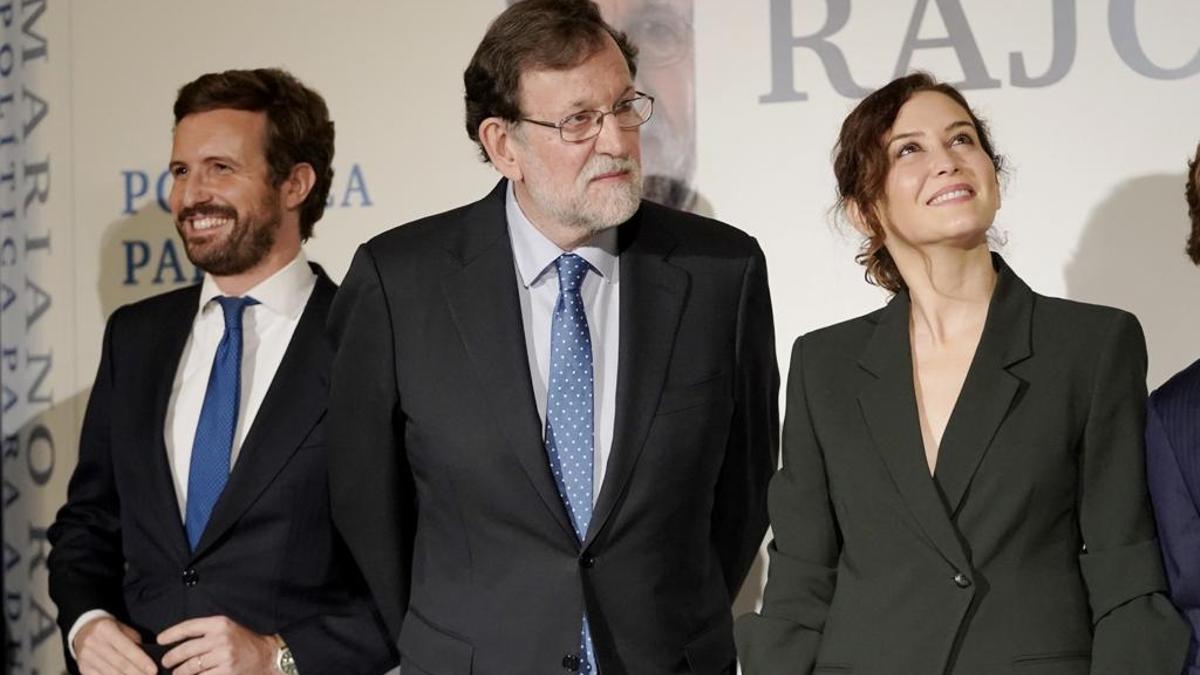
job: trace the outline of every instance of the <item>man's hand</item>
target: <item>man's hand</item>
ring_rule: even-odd
[[[157,636],[157,642],[162,645],[180,643],[164,655],[162,664],[176,675],[260,675],[277,672],[274,666],[276,644],[272,637],[256,634],[223,615],[187,620],[169,628]]]
[[[88,621],[78,631],[72,644],[80,671],[84,675],[156,675],[158,669],[153,660],[139,647],[140,638],[136,630],[110,617],[105,616]]]

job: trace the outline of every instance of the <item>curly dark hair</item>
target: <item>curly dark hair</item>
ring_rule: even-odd
[[[607,38],[614,40],[622,53],[632,77],[637,75],[637,49],[624,34],[604,21],[596,4],[590,0],[522,0],[512,4],[492,22],[463,74],[465,89],[465,125],[468,136],[477,144],[483,161],[491,162],[478,137],[479,127],[486,118],[497,117],[513,123],[520,118],[519,83],[521,73],[528,69],[566,69],[577,65],[604,47]]]
[[[1194,264],[1200,265],[1200,184],[1200,144],[1198,144],[1194,158],[1188,162],[1188,178],[1186,182],[1185,193],[1191,225],[1191,229],[1187,243],[1186,252]]]
[[[265,153],[270,172],[271,185],[276,188],[288,177],[296,164],[307,163],[312,167],[316,176],[315,184],[300,208],[300,231],[303,241],[311,237],[315,223],[322,217],[333,178],[334,126],[323,98],[288,72],[275,68],[231,70],[203,75],[181,88],[174,104],[174,118],[177,125],[186,115],[220,109],[229,109],[266,113],[267,133]]]
[[[834,152],[834,171],[837,182],[838,196],[836,207],[844,212],[851,208],[857,210],[868,233],[855,260],[866,268],[864,274],[867,281],[895,293],[906,288],[894,261],[884,245],[885,234],[875,207],[884,195],[885,184],[891,163],[885,147],[885,136],[894,124],[902,106],[916,94],[928,91],[940,93],[950,98],[967,112],[977,132],[981,148],[991,160],[999,177],[1004,171],[1004,159],[994,149],[986,123],[976,115],[960,92],[951,85],[939,82],[928,73],[917,72],[896,79],[864,98],[844,120]]]

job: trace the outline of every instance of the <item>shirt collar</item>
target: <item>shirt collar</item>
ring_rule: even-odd
[[[522,284],[527,288],[534,284],[551,267],[559,256],[566,253],[539,231],[525,215],[517,201],[512,181],[507,181],[506,196],[506,216],[516,264]],[[617,248],[617,228],[608,228],[594,235],[589,241],[570,252],[577,254],[589,263],[593,270],[597,272],[605,283],[615,283],[618,259]]]
[[[303,310],[316,282],[316,276],[308,264],[305,254],[302,249],[291,262],[248,291],[243,295],[252,297],[272,312],[290,317],[298,316]],[[208,307],[213,299],[224,295],[211,275],[206,273],[202,284],[200,296],[200,311]]]

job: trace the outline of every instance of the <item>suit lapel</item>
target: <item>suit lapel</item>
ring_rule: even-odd
[[[467,215],[461,239],[453,244],[449,252],[461,267],[444,279],[443,290],[453,319],[481,385],[481,390],[490,402],[497,424],[539,496],[562,529],[575,541],[576,536],[550,470],[532,386],[519,299],[516,290],[517,279],[505,212],[505,181],[501,182],[489,196],[477,203]]]
[[[981,339],[940,445],[935,474],[945,497],[950,513],[956,515],[968,487],[1000,425],[1006,416],[1022,384],[1007,368],[1031,356],[1031,323],[1034,293],[995,255],[998,276]]]
[[[877,378],[859,393],[859,404],[874,442],[904,501],[931,545],[956,569],[968,569],[967,557],[928,469],[918,419],[918,411],[915,396],[908,325],[910,303],[907,291],[902,291],[878,315],[878,324],[859,361],[859,365]]]
[[[898,488],[930,543],[956,568],[965,569],[968,562],[952,520],[961,505],[971,481],[1014,400],[1024,383],[1006,369],[1032,355],[1031,328],[1034,293],[1012,272],[998,255],[993,256],[999,274],[981,339],[940,445],[934,480],[929,474],[919,425],[912,370],[911,350],[908,330],[910,303],[907,292],[900,293],[878,316],[877,327],[858,363],[877,378],[860,392],[859,401],[873,438]]]
[[[621,227],[619,235],[620,263],[620,316],[616,402],[612,448],[585,543],[590,545],[610,517],[621,496],[644,446],[664,384],[688,285],[687,272],[667,262],[667,257],[676,244],[675,240],[660,228],[644,227],[640,214]]]
[[[200,285],[185,290],[179,296],[178,301],[171,304],[157,332],[162,338],[153,342],[147,363],[153,378],[154,406],[150,428],[151,437],[144,447],[153,449],[145,467],[149,474],[145,483],[154,503],[153,512],[160,521],[159,531],[169,538],[169,546],[182,558],[187,556],[188,544],[170,467],[165,439],[165,420],[172,387],[199,305]]]
[[[336,286],[318,267],[318,279],[261,405],[246,435],[228,481],[212,511],[208,524],[197,545],[194,556],[202,555],[242,516],[290,459],[325,412],[332,349],[325,334],[325,321]]]

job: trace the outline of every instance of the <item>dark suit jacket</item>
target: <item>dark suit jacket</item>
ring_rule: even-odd
[[[1197,645],[1200,634],[1200,502],[1200,360],[1173,377],[1150,396],[1146,432],[1147,454],[1147,472],[1172,600],[1190,623],[1192,636],[1187,663],[1189,675],[1200,674],[1200,656]]]
[[[328,497],[325,416],[329,368],[333,353],[323,327],[336,287],[318,267],[319,278],[195,553],[190,553],[169,469],[163,434],[169,392],[199,304],[199,285],[175,291],[118,309],[107,323],[99,369],[89,400],[81,436],[79,462],[69,483],[68,500],[50,531],[49,584],[64,637],[77,618],[89,609],[104,609],[138,629],[149,643],[159,631],[188,618],[222,614],[261,634],[281,633],[304,675],[357,673],[377,675],[395,661],[394,651],[356,569],[331,523]]]
[[[745,674],[966,675],[1034,674],[1177,675],[1184,656],[1187,632],[1162,593],[1166,588],[1145,485],[1142,446],[1146,355],[1140,326],[1129,313],[1034,294],[997,256],[999,277],[977,351],[942,440],[933,479],[928,471],[917,415],[909,337],[910,299],[903,291],[880,311],[800,337],[795,343],[788,386],[783,465],[769,489],[774,537],[763,610],[737,621],[739,651]]]
[[[360,248],[331,311],[330,327],[340,337],[331,390],[330,438],[341,461],[331,469],[334,517],[364,572],[392,632],[399,635],[404,675],[502,675],[564,672],[564,655],[577,653],[581,617],[586,606],[603,675],[724,672],[734,661],[730,607],[766,530],[765,489],[777,457],[777,376],[770,305],[762,253],[753,239],[721,223],[644,202],[636,217],[620,227],[620,329],[614,442],[585,543],[577,541],[549,468],[530,378],[502,183],[480,202],[388,231]]]

